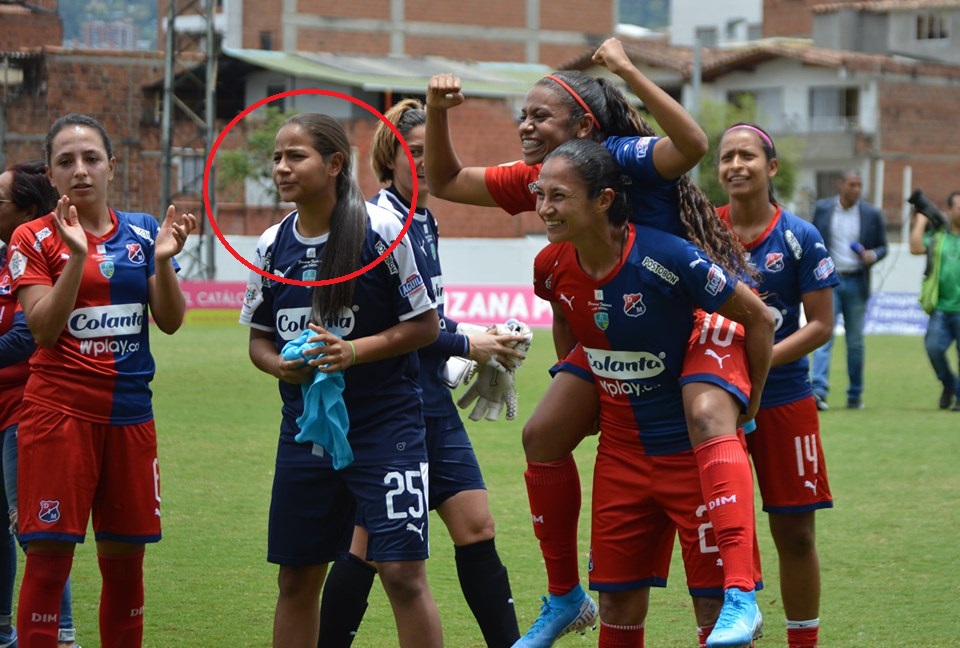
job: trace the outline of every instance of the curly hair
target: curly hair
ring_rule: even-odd
[[[612,82],[596,78],[578,71],[560,71],[539,80],[534,84],[551,88],[567,103],[573,122],[580,119],[588,113],[573,96],[550,76],[558,77],[577,93],[593,114],[600,127],[591,131],[592,139],[601,142],[609,136],[659,136],[656,132]],[[677,182],[679,214],[686,238],[702,249],[712,259],[736,276],[752,276],[755,272],[749,264],[742,244],[731,229],[725,226],[716,214],[715,207],[703,190],[685,173]]]

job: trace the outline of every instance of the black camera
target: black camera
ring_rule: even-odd
[[[930,200],[925,195],[921,189],[915,189],[907,200],[917,212],[924,214],[928,219],[933,229],[938,229],[946,225],[946,218]]]

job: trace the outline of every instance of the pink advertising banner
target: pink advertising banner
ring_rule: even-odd
[[[534,295],[532,286],[502,286],[480,285],[458,286],[444,286],[445,309],[446,315],[457,321],[484,324],[500,323],[509,318],[517,318],[532,327],[549,327],[552,322],[552,310],[548,303]],[[241,308],[246,284],[239,282],[183,281],[182,285],[185,295],[188,309],[229,309],[237,311]]]

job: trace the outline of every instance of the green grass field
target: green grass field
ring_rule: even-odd
[[[164,540],[148,549],[145,647],[152,648],[188,647],[270,646],[277,569],[265,562],[266,523],[279,418],[279,399],[274,381],[254,368],[246,356],[247,330],[227,319],[196,316],[173,338],[154,333],[153,348],[159,367],[154,385],[162,480]],[[864,411],[833,410],[822,415],[825,450],[836,507],[817,516],[823,581],[821,645],[825,648],[880,646],[958,647],[956,603],[960,595],[958,494],[960,490],[960,413],[936,410],[939,389],[918,337],[867,337],[867,380]],[[497,544],[509,570],[522,631],[539,613],[539,596],[545,592],[545,575],[530,523],[522,474],[525,466],[520,441],[520,427],[546,386],[552,346],[547,332],[540,331],[521,376],[520,413],[517,421],[468,424],[484,472],[497,525]],[[440,609],[447,645],[456,648],[483,646],[481,636],[460,594],[449,537],[436,515],[431,518],[432,557],[428,562],[429,579]],[[648,647],[695,647],[695,627],[677,556],[669,588],[655,591],[647,624]],[[96,626],[99,580],[92,537],[76,551],[73,591],[78,636],[85,648],[100,646]],[[757,645],[768,648],[786,646],[775,554],[763,516],[758,525],[767,588],[758,595],[765,615],[766,637]],[[377,584],[355,647],[376,648],[396,646],[392,615]],[[589,440],[576,453],[585,490],[581,530],[582,571],[585,576],[593,445]],[[847,381],[839,347],[834,366],[834,401],[839,403]],[[597,633],[561,639],[560,646],[597,646]]]

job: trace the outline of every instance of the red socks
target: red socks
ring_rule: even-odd
[[[787,622],[787,636],[788,648],[817,648],[818,640],[819,623],[817,619],[811,622]],[[805,627],[791,627],[791,625],[801,625]],[[815,623],[815,625],[808,625],[811,623]]]
[[[632,626],[625,626],[609,625],[601,622],[599,637],[599,648],[644,648],[644,625]]]
[[[528,461],[525,476],[535,535],[539,541],[548,577],[548,591],[556,596],[566,594],[579,584],[579,558],[577,548],[577,533],[581,501],[581,489],[578,471],[572,454],[561,460],[544,463]]]
[[[107,556],[97,554],[103,583],[99,613],[100,631],[103,648],[138,648],[142,645],[144,600],[143,573],[144,552]]]
[[[748,457],[737,435],[726,435],[711,439],[697,446],[694,450],[700,474],[702,493],[713,528],[724,570],[724,590],[733,587],[746,591],[752,591],[755,587],[754,551],[755,529],[753,477]]]
[[[72,566],[73,554],[49,554],[28,552],[18,601],[17,624],[20,645],[35,648],[56,648],[59,628],[59,617],[61,597]]]

